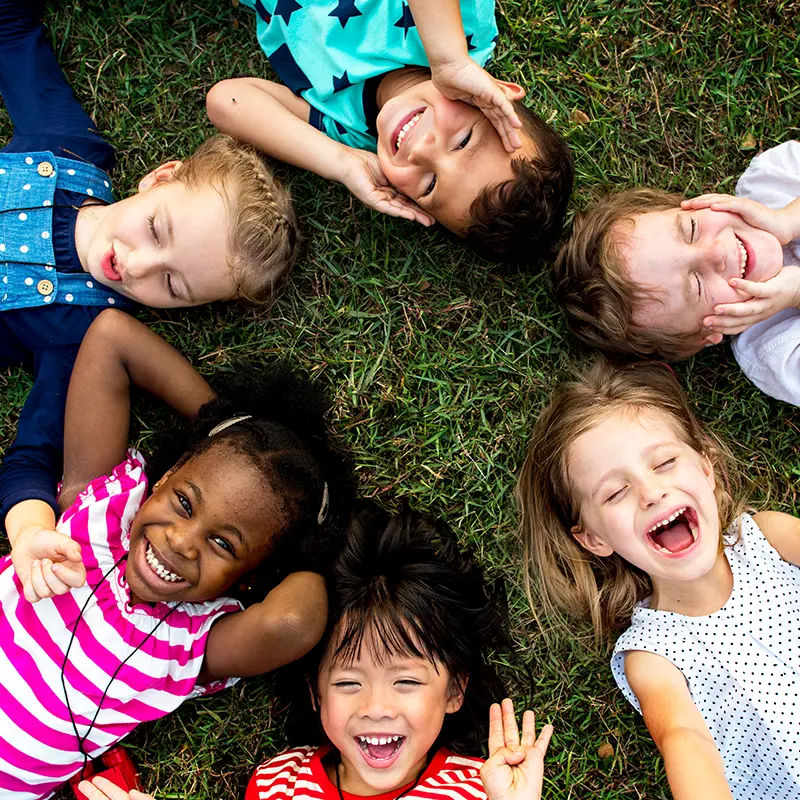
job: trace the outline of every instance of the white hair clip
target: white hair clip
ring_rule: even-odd
[[[240,416],[235,416],[223,421],[210,430],[208,434],[209,438],[214,436],[231,426],[238,423],[252,418],[252,415],[238,415]]]
[[[317,518],[318,524],[322,525],[327,517],[329,506],[329,491],[327,483],[325,481],[321,506]]]

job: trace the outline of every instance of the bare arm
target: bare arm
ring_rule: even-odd
[[[449,62],[468,57],[468,50],[460,8],[459,0],[407,0],[429,63],[432,68],[439,64]]]
[[[626,677],[641,706],[645,723],[664,760],[668,780],[674,800],[694,800],[701,797],[705,800],[732,800],[732,795],[726,779],[722,759],[705,722],[693,701],[682,673],[669,661],[655,654],[641,651],[629,651],[625,658]]]
[[[135,385],[157,396],[186,417],[194,416],[202,404],[214,397],[210,387],[185,358],[164,340],[141,323],[123,312],[106,309],[91,325],[84,339],[73,371],[67,398],[65,425],[64,477],[60,502],[62,509],[70,505],[89,480],[107,473],[124,459],[128,442],[130,415],[130,388]]]
[[[791,515],[774,511],[767,511],[754,514],[754,520],[770,543],[777,551],[783,560],[796,566],[800,566],[800,519]]]
[[[241,612],[225,616],[213,625],[208,638],[204,663],[198,681],[204,683],[222,678],[253,676],[273,670],[305,655],[319,640],[324,632],[327,616],[327,596],[324,579],[318,573],[298,572],[289,575],[260,602]]]

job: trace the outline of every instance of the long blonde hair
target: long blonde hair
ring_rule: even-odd
[[[618,367],[600,359],[575,380],[560,387],[537,421],[514,492],[521,515],[520,530],[524,543],[525,587],[534,615],[541,621],[539,614],[557,619],[562,613],[591,619],[596,645],[629,621],[634,605],[653,591],[648,575],[616,554],[601,558],[580,546],[571,533],[580,522],[580,504],[568,477],[567,464],[570,448],[577,438],[619,410],[661,412],[669,417],[682,441],[710,460],[716,472],[716,496],[723,530],[745,510],[740,479],[732,453],[715,435],[704,431],[692,411],[671,369],[662,363],[638,363]]]

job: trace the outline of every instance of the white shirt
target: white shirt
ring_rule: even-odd
[[[756,324],[732,339],[733,353],[741,368],[751,381],[767,395],[800,406],[800,309],[792,308],[782,311],[768,319]],[[800,196],[800,141],[790,141],[764,152],[755,158],[736,184],[736,195],[755,200],[770,208],[782,208]],[[800,265],[800,239],[795,239],[784,247],[783,265],[793,264]]]

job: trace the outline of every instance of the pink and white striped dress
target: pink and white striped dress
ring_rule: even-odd
[[[35,800],[48,797],[83,765],[63,686],[81,738],[86,734],[96,713],[97,717],[83,746],[92,758],[102,753],[142,722],[163,717],[188,699],[215,692],[235,683],[236,678],[198,686],[208,632],[216,618],[242,608],[236,601],[225,597],[203,603],[165,604],[131,606],[124,561],[114,566],[128,550],[130,525],[145,498],[147,485],[142,457],[132,450],[110,476],[98,478],[88,485],[59,521],[58,528],[80,543],[88,580],[84,586],[65,595],[32,603],[26,601],[9,556],[0,560],[0,798]],[[70,648],[62,686],[62,665],[80,612],[96,585],[98,589],[87,605]],[[117,673],[97,714],[99,702],[115,670],[143,640],[144,644]]]

